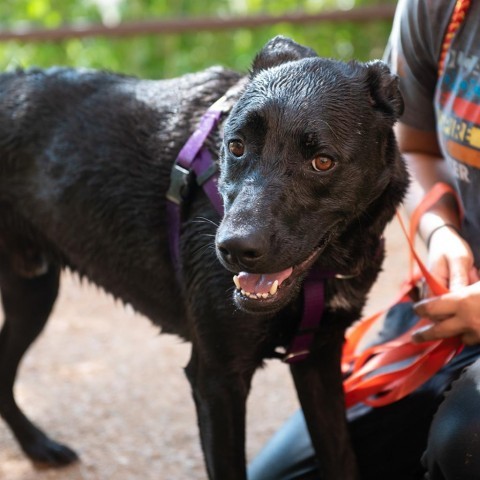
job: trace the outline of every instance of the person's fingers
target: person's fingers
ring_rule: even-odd
[[[480,337],[477,331],[468,331],[461,336],[462,343],[468,346],[478,345],[480,342]]]
[[[470,284],[476,283],[476,282],[480,281],[480,277],[479,272],[475,266],[471,268],[469,274],[469,278]]]
[[[456,313],[458,302],[458,297],[454,294],[446,294],[440,296],[422,300],[414,304],[413,307],[416,314],[421,317],[427,317],[434,321],[440,321],[447,317],[454,315]]]
[[[430,271],[435,278],[440,284],[446,288],[448,288],[449,276],[449,266],[446,257],[443,256],[438,259],[430,264]],[[430,289],[427,284],[425,291],[425,297],[429,297],[433,295]]]
[[[449,338],[463,334],[465,331],[463,324],[458,317],[452,316],[438,323],[435,323],[429,326],[419,329],[412,334],[412,342],[418,343]]]
[[[449,287],[450,291],[454,291],[469,285],[469,278],[472,266],[469,258],[459,258],[454,261],[450,264]]]
[[[460,291],[447,293],[436,297],[422,300],[414,304],[414,310],[421,317],[431,320],[433,324],[416,331],[412,336],[413,342],[421,342],[459,336],[466,345],[480,344],[480,281],[476,281],[465,287]],[[478,278],[478,273],[470,269],[469,272],[470,281]]]

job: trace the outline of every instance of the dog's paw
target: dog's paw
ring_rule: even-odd
[[[23,447],[24,451],[35,465],[40,468],[45,467],[58,467],[67,466],[79,460],[78,455],[73,450],[66,446],[56,442],[45,436],[44,437]]]

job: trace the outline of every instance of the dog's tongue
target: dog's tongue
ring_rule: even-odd
[[[291,275],[294,268],[290,267],[280,272],[268,274],[256,274],[244,272],[240,272],[238,275],[238,279],[240,286],[240,288],[246,292],[258,294],[264,294],[269,293],[270,290],[275,281],[278,281],[278,286]]]

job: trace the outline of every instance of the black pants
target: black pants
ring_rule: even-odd
[[[356,453],[362,480],[480,480],[480,347],[467,347],[436,375],[416,391],[398,402],[379,408],[373,408],[360,404],[347,410],[352,442]],[[300,410],[284,424],[249,466],[249,480],[320,480],[315,458],[303,416]],[[395,337],[417,321],[409,305],[396,306],[387,316],[383,329],[374,343],[378,343]]]

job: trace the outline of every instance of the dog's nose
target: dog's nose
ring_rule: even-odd
[[[267,252],[268,244],[263,235],[256,234],[255,232],[249,232],[242,235],[238,234],[226,233],[217,236],[217,248],[224,261],[230,265],[249,269],[254,267],[260,259],[262,259]]]

